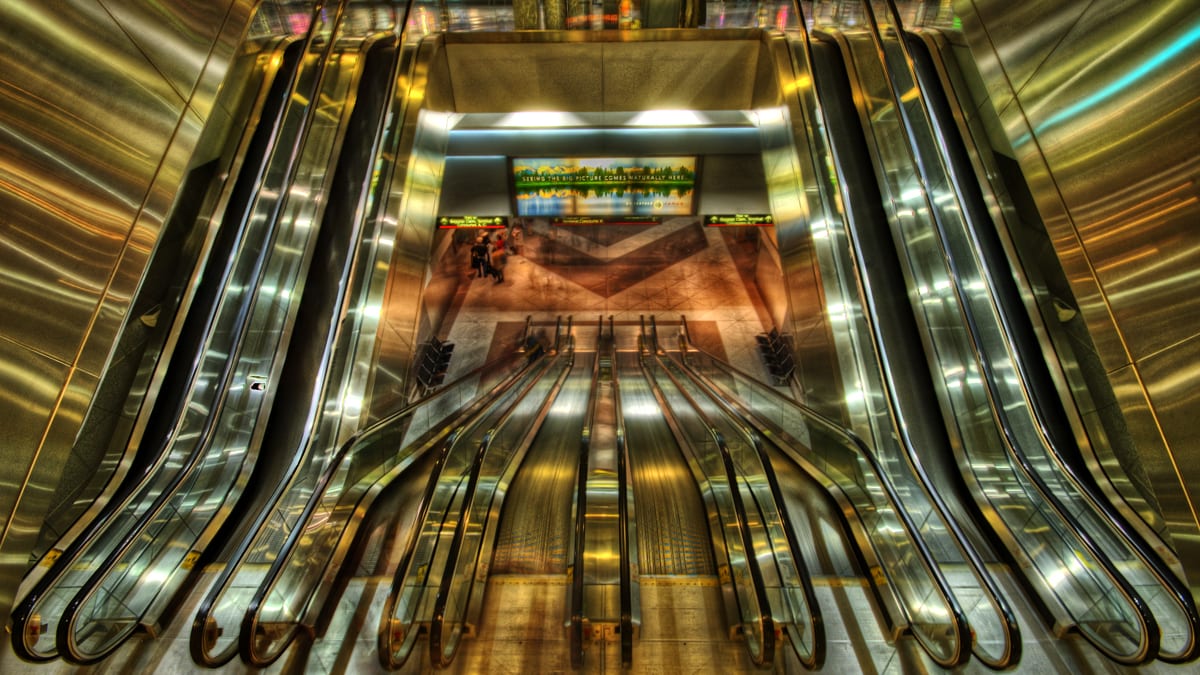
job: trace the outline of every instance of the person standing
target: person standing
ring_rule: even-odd
[[[504,280],[504,268],[507,254],[505,248],[505,237],[504,233],[499,233],[491,247],[491,255],[490,259],[492,276],[495,278],[495,283],[500,285]]]
[[[477,237],[475,242],[470,251],[473,271],[472,278],[480,278],[488,274],[488,262],[489,248],[486,234],[482,234]]]
[[[523,242],[523,225],[518,221],[511,229],[509,237],[509,247],[511,250],[513,255],[520,255],[522,254],[521,250]]]

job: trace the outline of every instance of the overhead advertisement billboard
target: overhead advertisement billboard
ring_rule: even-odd
[[[697,158],[693,156],[653,157],[587,157],[515,158],[511,160],[515,213],[519,216],[661,216],[693,214],[696,185]]]

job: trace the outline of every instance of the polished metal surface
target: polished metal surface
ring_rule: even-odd
[[[1179,364],[1195,364],[1194,349],[1189,349],[1185,340],[1151,355],[1133,365],[1125,365],[1111,369],[1110,376],[1114,382],[1120,382],[1118,389],[1128,411],[1131,426],[1135,427],[1138,433],[1157,441],[1173,427],[1178,431],[1179,447],[1192,447],[1191,428],[1188,424],[1188,411],[1194,406],[1185,386],[1180,383]],[[426,320],[419,305],[412,299],[418,296],[421,283],[419,264],[415,259],[410,261],[413,272],[406,278],[402,276],[395,279],[394,288],[405,301],[395,303],[400,308],[397,314],[398,328],[395,334],[400,337],[401,348],[395,351],[400,365],[405,363],[405,349],[410,355],[422,325]],[[1194,527],[1195,515],[1193,508],[1187,501],[1188,493],[1183,490],[1171,490],[1165,501],[1168,512],[1174,514],[1172,522],[1176,532],[1187,532]],[[1178,468],[1176,458],[1164,451],[1150,459],[1151,471],[1160,487],[1163,475],[1175,481],[1184,469]],[[381,408],[375,412],[382,414],[387,409],[382,406],[389,391],[403,389],[392,385],[403,382],[403,373],[406,369],[402,367],[380,374],[383,384],[377,388]],[[1160,408],[1153,405],[1148,384],[1153,376],[1158,386],[1154,389],[1154,401],[1166,400],[1167,404]],[[434,160],[422,168],[436,182],[438,162]],[[77,429],[79,416],[63,415],[63,430],[73,421]],[[1092,281],[1082,282],[1075,280],[1084,287],[1094,282],[1099,293],[1100,283]],[[180,79],[175,77],[171,85],[177,86]],[[1061,22],[1051,27],[1065,26],[1068,22]],[[33,352],[18,351],[20,357]],[[407,195],[409,189],[405,188],[398,191]],[[73,396],[82,401],[89,396]],[[1056,656],[1050,661],[1061,664]],[[648,662],[659,663],[653,656]],[[828,6],[836,3],[814,3]],[[431,156],[436,157],[439,153],[435,150]],[[1035,30],[1039,27],[1034,24],[1030,29]],[[1159,356],[1167,357],[1160,360],[1154,360]],[[19,534],[19,527],[12,536]],[[756,90],[761,90],[761,81]],[[674,665],[667,661],[665,666]],[[434,197],[432,204],[437,205]]]
[[[616,373],[620,383],[619,405],[626,424],[626,441],[630,458],[630,476],[637,518],[638,566],[641,575],[684,575],[691,576],[714,575],[715,571],[705,511],[690,472],[664,420],[648,384],[641,376],[636,351],[618,351],[615,360]]]
[[[386,274],[386,289],[379,319],[380,349],[370,373],[367,420],[374,420],[397,408],[414,384],[410,377],[411,365],[417,350],[419,331],[428,330],[426,308],[422,306],[422,290],[431,256],[441,181],[452,118],[446,113],[431,112],[429,98],[440,74],[436,67],[442,59],[440,39],[426,39],[416,44],[417,53],[410,73],[401,73],[396,91],[407,91],[408,104],[394,156],[410,158],[405,162],[397,162],[388,178],[387,197],[389,225],[395,228],[395,239],[383,243],[392,246],[392,257],[386,269],[380,268],[379,273]],[[403,44],[412,44],[412,38],[406,32]]]
[[[280,193],[325,193],[340,140],[339,123],[346,88],[357,79],[358,67],[338,68],[335,50],[331,77],[321,77],[331,39],[327,35],[310,43],[308,73],[303,72],[295,85],[300,103],[285,109],[281,142],[273,147],[273,157],[240,239],[205,336],[205,352],[189,383],[190,406],[176,423],[174,439],[161,449],[161,456],[115,512],[72,547],[22,606],[23,621],[59,621],[53,645],[42,639],[23,645],[40,658],[56,651],[77,663],[94,662],[120,644],[143,620],[152,624],[229,512],[224,500],[236,499],[254,462],[270,405],[286,347],[324,202],[284,198]],[[307,105],[317,91],[328,97],[320,107]],[[268,303],[257,293],[266,288]]]
[[[538,436],[511,484],[506,499],[511,505],[502,518],[496,541],[490,574],[566,574],[568,562],[567,553],[572,523],[570,506],[572,502],[584,414],[588,406],[595,353],[581,353],[575,355],[576,362],[546,419],[538,428]]]
[[[293,516],[304,512],[330,464],[337,464],[338,451],[357,429],[361,418],[367,367],[362,363],[362,352],[373,353],[384,278],[376,272],[390,258],[390,248],[379,244],[395,236],[382,214],[378,184],[368,179],[394,141],[395,125],[382,124],[394,98],[389,83],[395,81],[395,68],[400,64],[392,37],[378,34],[361,49],[364,73],[355,98],[339,168],[341,179],[330,192],[324,226],[330,229],[317,255],[298,320],[298,331],[311,336],[306,351],[295,350],[289,357],[289,377],[296,378],[276,403],[295,412],[287,421],[274,424],[264,444],[291,460],[273,473],[260,469],[261,481],[277,485],[266,504],[259,506],[257,521],[231,557],[227,571],[216,584],[197,623],[206,632],[195,637],[197,657],[214,665],[232,658],[236,648],[236,629],[273,560],[285,556],[292,529],[306,526],[306,519]],[[295,604],[322,605],[310,600],[312,594],[285,583],[291,602],[269,601],[270,608],[285,607],[289,619],[296,620]],[[283,623],[278,617],[266,618],[273,625]]]
[[[1003,528],[1004,519],[1015,519],[1007,543],[1014,547],[1022,536],[1057,531],[1068,537],[1070,530],[1054,513],[1039,516],[1040,496],[1022,497],[1022,491],[1031,489],[995,450],[1003,447],[1003,439],[987,439],[991,423],[978,366],[970,365],[971,347],[946,343],[966,338],[964,329],[952,329],[958,320],[951,292],[954,283],[938,267],[940,259],[935,249],[918,255],[917,248],[934,246],[936,240],[919,226],[931,217],[929,208],[907,207],[901,195],[921,201],[924,194],[917,168],[907,146],[906,133],[892,101],[909,100],[888,90],[891,85],[879,61],[880,55],[868,35],[859,34],[843,36],[841,43],[854,86],[862,88],[855,100],[870,102],[859,112],[876,167],[877,179],[886,196],[884,202],[901,257],[909,287],[921,290],[914,303],[920,321],[924,314],[923,338],[932,357],[943,361],[939,366],[944,376],[934,375],[934,386],[951,410],[965,410],[957,413],[958,429],[949,428],[962,439],[955,446],[970,454],[992,449],[988,459],[972,457],[971,461],[960,460],[969,482],[983,470],[987,477],[972,483],[972,494],[979,499],[1001,500],[1001,505],[985,512],[997,528]],[[1140,637],[1127,647],[1130,658],[1145,660],[1154,638],[1133,606],[1127,605],[1117,611],[1140,630]],[[1069,598],[1086,596],[1098,601],[1111,589],[1102,577],[1089,592],[1079,586]],[[1061,579],[1066,563],[1035,559],[1031,562],[1043,565],[1043,578]],[[1018,544],[1013,550],[1017,556],[1024,550],[1048,553],[1059,548],[1052,542],[1045,544]],[[1045,525],[1031,530],[1026,524],[1030,517],[1044,518]],[[985,485],[1015,485],[1019,490],[985,490]],[[1072,609],[1087,612],[1094,608],[1092,601]],[[1085,552],[1078,550],[1064,555],[1087,556]],[[937,303],[921,300],[932,296],[941,298]],[[1004,468],[1003,476],[990,474]],[[1052,586],[1042,587],[1053,596]],[[967,414],[970,409],[984,411]]]
[[[854,104],[844,86],[846,77],[831,43],[810,43],[807,36],[793,46],[797,64],[808,64],[816,90],[800,89],[800,102],[808,133],[798,132],[796,141],[812,153],[814,164],[832,163],[837,177],[817,171],[823,224],[813,232],[831,320],[843,327],[843,363],[855,364],[842,376],[846,384],[845,409],[855,429],[867,439],[878,464],[900,496],[899,504],[919,526],[920,538],[929,546],[930,556],[970,623],[975,656],[996,668],[1020,660],[1020,633],[1008,603],[984,568],[984,552],[975,551],[982,539],[969,539],[951,498],[959,479],[937,458],[951,456],[936,415],[931,415],[922,390],[926,386],[924,357],[915,346],[899,307],[904,306],[903,281],[893,269],[894,251],[880,240],[885,227],[877,196],[867,194],[874,181],[861,145],[861,134],[845,121],[854,118]]]
[[[220,0],[208,3],[196,3],[185,0],[169,0],[155,3],[123,2],[103,3],[103,7],[124,30],[138,50],[142,52],[162,77],[169,82],[179,98],[192,101],[194,89],[207,71],[196,68],[196,64],[207,60],[208,54],[220,41],[219,32],[228,12],[238,3],[233,0]],[[207,116],[203,110],[201,116]]]
[[[1193,3],[1172,2],[1155,5],[1074,2],[1057,5],[1055,15],[1064,18],[1018,42],[1008,31],[1010,4],[978,0],[965,7],[963,28],[1007,130],[1017,160],[1028,181],[1099,356],[1103,360],[1122,412],[1128,411],[1135,446],[1164,511],[1164,516],[1185,558],[1200,554],[1200,528],[1196,505],[1200,500],[1200,479],[1189,426],[1160,419],[1157,411],[1183,405],[1189,397],[1163,394],[1177,391],[1161,373],[1193,370],[1195,365],[1186,346],[1200,330],[1200,310],[1192,290],[1197,245],[1191,226],[1200,216],[1200,190],[1194,181],[1197,107],[1195,33],[1200,14]],[[1154,382],[1140,372],[1151,357],[1157,363],[1174,360],[1172,368],[1153,368]],[[1188,574],[1194,593],[1200,584],[1195,573]]]
[[[874,151],[889,170],[878,178],[894,202],[909,199],[912,209],[891,214],[895,236],[910,282],[924,289],[922,295],[936,296],[943,277],[941,303],[913,302],[928,340],[941,351],[943,373],[957,384],[948,387],[935,376],[941,394],[953,406],[969,407],[969,397],[990,405],[1001,445],[1007,447],[1013,486],[1024,484],[1032,506],[1052,508],[1041,512],[1061,535],[1060,553],[1075,547],[1074,555],[1087,557],[1102,566],[1105,578],[1091,591],[1094,597],[1115,598],[1114,589],[1125,596],[1143,633],[1141,639],[1127,642],[1093,626],[1087,617],[1096,607],[1052,590],[1062,573],[1039,563],[1045,586],[1097,647],[1119,662],[1138,663],[1156,657],[1169,661],[1185,661],[1195,657],[1196,606],[1174,577],[1087,483],[1080,481],[1061,458],[1067,439],[1056,437],[1044,418],[1030,370],[1015,346],[1020,340],[1003,280],[990,253],[994,246],[974,228],[992,227],[960,182],[968,179],[942,131],[954,125],[917,85],[917,75],[924,72],[903,42],[886,37],[894,16],[888,13],[872,16],[872,37],[878,57],[848,41],[861,85],[872,79],[873,58],[881,59],[891,90],[886,95],[897,109],[903,106],[902,129],[909,137],[914,174],[910,174],[902,154],[888,148],[898,136],[885,140],[879,130],[889,118],[886,106],[862,116],[869,135],[874,134]],[[1005,456],[988,455],[985,446],[964,442],[962,463],[973,471],[967,479],[978,481],[982,467],[998,468]],[[977,425],[972,432],[960,411],[957,423],[965,440],[986,429]],[[984,510],[997,507],[993,495],[979,501]],[[909,187],[902,186],[906,175],[919,179]],[[962,332],[946,330],[961,320]],[[934,260],[944,260],[945,268],[929,264]],[[946,360],[957,351],[958,360]]]
[[[269,136],[273,119],[262,121],[262,116],[274,117],[281,103],[269,95],[278,76],[282,53],[289,41],[270,40],[245,46],[231,70],[239,85],[224,88],[220,113],[211,116],[196,154],[216,154],[205,169],[194,169],[185,188],[195,196],[171,214],[152,261],[132,303],[133,309],[123,328],[114,358],[109,364],[67,464],[72,476],[62,481],[57,495],[58,505],[47,517],[35,557],[56,556],[73,543],[102,512],[131,468],[157,406],[141,404],[162,395],[172,359],[164,357],[183,347],[187,312],[194,306],[206,260],[228,252],[213,253],[214,240],[227,211],[238,208],[230,205],[237,181],[228,177],[257,171],[266,159],[246,156],[256,145],[255,139]],[[50,564],[40,564],[23,579],[21,596],[39,580]],[[233,110],[243,129],[235,129],[224,119],[226,110]]]
[[[4,119],[0,208],[7,216],[0,232],[3,268],[0,336],[20,351],[19,379],[55,389],[60,403],[37,413],[21,405],[6,407],[4,416],[17,428],[40,427],[34,438],[13,437],[0,481],[18,501],[2,511],[0,609],[7,609],[59,478],[77,480],[91,468],[73,465],[67,454],[97,385],[95,379],[104,368],[150,249],[181,181],[220,78],[243,27],[248,2],[225,2],[229,21],[208,27],[203,37],[173,30],[164,32],[164,58],[148,58],[133,38],[139,31],[118,10],[140,3],[114,3],[117,13],[90,1],[49,5],[5,4],[0,10],[0,21],[5,27],[5,46],[0,61],[6,75],[0,87],[0,114]],[[34,365],[46,357],[69,367],[51,381]],[[181,95],[160,71],[166,67],[193,84]],[[158,18],[170,20],[192,10],[176,6],[163,9]],[[69,368],[80,368],[78,378],[69,375]],[[30,391],[27,383],[13,390]]]

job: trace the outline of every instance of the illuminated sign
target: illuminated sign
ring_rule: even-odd
[[[507,228],[508,224],[508,216],[440,216],[437,221],[439,229],[475,228],[492,229],[498,229]]]
[[[512,158],[511,164],[516,216],[632,216],[638,218],[650,216],[689,215],[693,213],[698,161],[695,156],[656,157],[586,157]]]
[[[741,226],[767,227],[775,225],[772,214],[711,214],[704,216],[704,225],[714,227]]]
[[[551,225],[570,226],[628,225],[656,225],[662,222],[661,217],[653,216],[559,216],[551,219]]]

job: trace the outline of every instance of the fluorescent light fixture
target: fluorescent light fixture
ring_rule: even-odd
[[[519,128],[571,127],[584,125],[585,121],[572,113],[549,111],[523,111],[505,114],[495,125],[496,127]]]
[[[695,111],[689,110],[650,110],[640,112],[631,119],[628,124],[634,126],[674,127],[687,126],[699,126],[707,123],[707,118]]]

